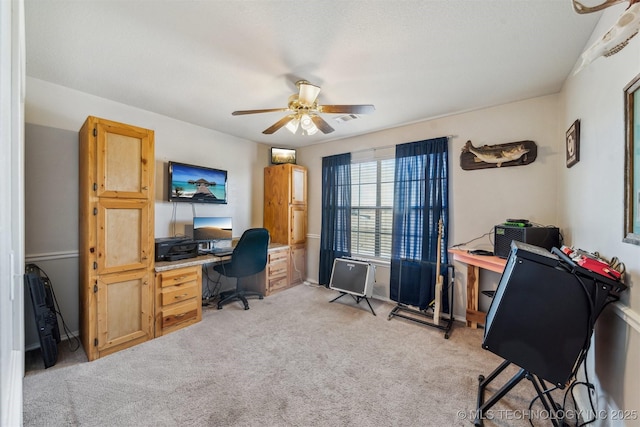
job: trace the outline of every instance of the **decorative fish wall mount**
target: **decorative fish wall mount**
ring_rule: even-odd
[[[522,141],[493,145],[484,145],[480,147],[473,146],[472,142],[468,141],[462,149],[460,160],[462,170],[470,170],[525,165],[533,162],[537,156],[537,144],[533,141],[527,140]]]

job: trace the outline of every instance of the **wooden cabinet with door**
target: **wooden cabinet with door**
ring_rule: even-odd
[[[80,317],[80,336],[87,356],[90,361],[153,338],[154,296],[153,282],[154,246],[153,232],[154,228],[154,131],[90,116],[79,131],[79,163]]]
[[[285,244],[289,246],[289,273],[288,277],[289,285],[300,283],[306,278],[306,245],[307,223],[307,170],[302,166],[290,164],[268,166],[264,171],[264,227],[269,230],[272,242]]]

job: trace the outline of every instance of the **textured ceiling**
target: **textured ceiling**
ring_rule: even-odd
[[[558,92],[586,46],[600,13],[578,15],[573,11],[570,0],[516,0],[328,1],[214,0],[210,1],[90,0],[25,0],[27,75],[253,141],[280,146],[299,147],[400,126],[427,119]],[[286,113],[269,113],[247,116],[231,116],[233,110],[287,107],[288,96],[297,92],[294,82],[303,78],[321,87],[319,104],[375,104],[376,112],[342,124],[334,119],[340,115],[322,115],[337,130],[331,134],[310,136],[292,135],[284,128],[270,136],[260,133]]]

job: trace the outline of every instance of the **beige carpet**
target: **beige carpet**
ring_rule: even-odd
[[[61,353],[61,359],[53,368],[28,371],[24,381],[24,426],[402,426],[473,426],[469,418],[476,408],[478,376],[490,374],[503,360],[481,348],[482,330],[467,329],[463,323],[456,323],[448,340],[444,339],[442,331],[399,318],[387,320],[392,304],[375,300],[370,301],[378,315],[373,317],[365,301],[358,305],[348,296],[329,304],[338,293],[321,287],[301,285],[260,300],[250,300],[250,310],[244,311],[240,304],[232,303],[220,311],[213,306],[204,309],[201,323],[89,363],[83,355]],[[529,421],[520,419],[536,392],[528,381],[523,381],[494,407],[493,420],[484,422],[486,426],[529,426]],[[549,425],[546,420],[533,420],[536,426]],[[508,369],[505,381],[516,371]]]

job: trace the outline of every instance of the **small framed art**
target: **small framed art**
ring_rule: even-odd
[[[579,160],[579,152],[580,146],[579,142],[580,136],[580,120],[576,120],[569,128],[566,133],[566,164],[567,168],[569,168],[576,164]]]

